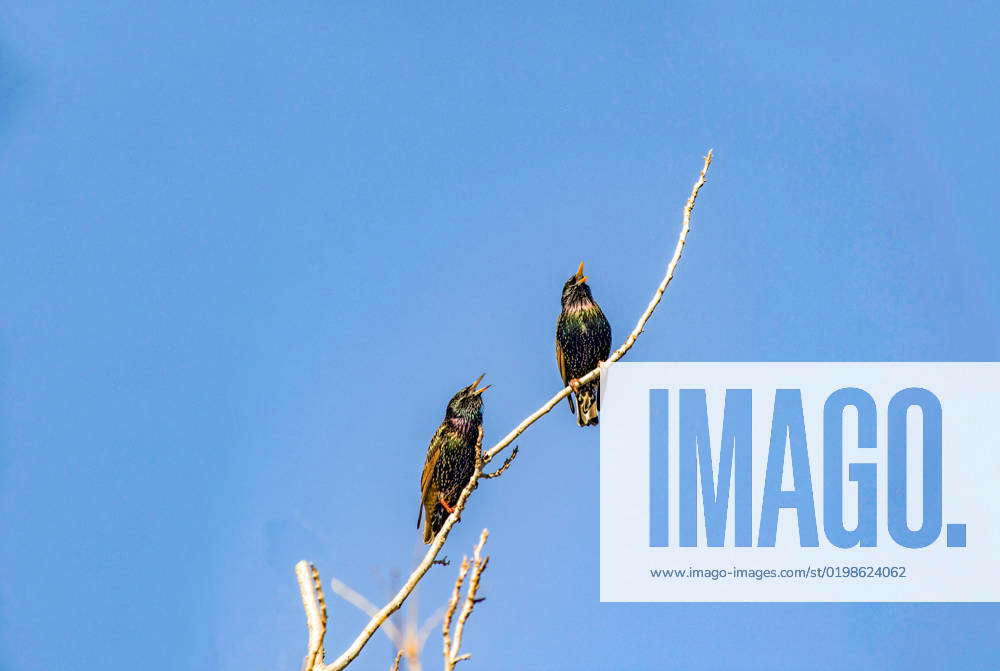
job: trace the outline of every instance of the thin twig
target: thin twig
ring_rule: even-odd
[[[294,568],[307,620],[308,636],[308,651],[303,663],[303,671],[313,671],[314,668],[323,664],[325,655],[324,644],[327,622],[326,605],[318,572],[315,566],[305,561],[299,561]]]
[[[396,655],[392,664],[389,671],[398,671],[399,669],[400,662],[404,654],[403,650],[399,650]]]
[[[467,557],[463,557],[456,580],[454,584],[452,593],[443,617],[442,624],[443,654],[447,666],[447,661],[450,657],[451,644],[450,629],[452,622],[460,600],[462,586],[470,567]]]
[[[394,597],[376,613],[351,644],[335,661],[323,667],[323,671],[340,671],[354,660],[383,622],[399,608],[431,566],[444,544],[450,531],[458,521],[468,499],[483,474],[481,470],[537,420],[546,414],[571,392],[571,388],[567,386],[559,391],[536,411],[527,417],[502,439],[485,453],[481,451],[482,432],[481,427],[476,448],[476,466],[468,484],[462,491],[454,507],[454,511],[447,518],[419,564]],[[667,287],[673,278],[676,267],[681,257],[690,227],[690,219],[700,190],[706,181],[706,175],[714,155],[711,149],[704,158],[703,166],[684,207],[681,230],[673,255],[667,267],[665,275],[635,327],[620,347],[612,353],[605,365],[613,363],[623,357],[633,345],[659,303]],[[602,367],[598,367],[578,379],[579,384],[586,384],[600,376]]]
[[[515,446],[510,454],[499,468],[490,473],[484,473],[481,475],[481,479],[490,479],[495,478],[503,474],[509,467],[517,456],[519,450],[518,446]]]
[[[458,662],[471,658],[470,654],[460,654],[463,633],[465,625],[475,606],[481,599],[476,598],[481,577],[489,562],[489,556],[482,557],[482,551],[489,534],[488,529],[483,529],[478,543],[474,550],[466,595],[455,626],[453,639],[449,643],[445,629],[444,671],[451,671]],[[457,601],[457,596],[466,573],[469,569],[468,559],[463,558],[463,568],[456,583],[452,599]],[[450,602],[449,609],[453,615],[454,610]]]

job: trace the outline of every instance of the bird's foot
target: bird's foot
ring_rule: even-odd
[[[450,514],[454,512],[454,508],[447,503],[444,498],[443,495],[439,495],[439,503],[446,511],[446,512]]]
[[[572,389],[574,393],[579,393],[580,389],[580,384],[577,378],[574,378],[569,381],[569,385]]]

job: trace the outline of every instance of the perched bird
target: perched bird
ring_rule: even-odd
[[[600,403],[598,379],[581,386],[577,380],[608,359],[611,349],[611,329],[609,323],[598,304],[594,300],[586,277],[583,273],[584,264],[582,261],[577,271],[564,285],[561,298],[562,311],[557,320],[556,337],[556,359],[563,383],[573,388],[576,398],[575,409],[572,395],[566,397],[572,411],[576,411],[579,426],[597,425]]]
[[[448,403],[444,419],[431,440],[421,478],[421,501],[417,524],[419,529],[422,514],[424,518],[424,544],[430,543],[436,535],[453,509],[462,491],[472,476],[475,465],[475,452],[479,428],[482,424],[482,393],[492,385],[476,389],[484,374],[471,384],[459,390]]]

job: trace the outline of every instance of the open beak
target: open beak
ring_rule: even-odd
[[[487,385],[481,388],[477,389],[478,385],[485,375],[485,373],[477,378],[470,386],[474,395],[480,395],[485,391],[493,385]]]
[[[584,263],[582,260],[576,273],[576,278],[577,278],[576,282],[578,285],[586,282],[587,278],[583,273],[584,267]]]

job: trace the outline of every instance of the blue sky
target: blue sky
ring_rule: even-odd
[[[1000,96],[994,70],[996,7],[990,4],[883,6],[701,3],[394,7],[387,3],[78,3],[4,2],[0,22],[0,667],[14,671],[62,666],[109,671],[144,664],[160,669],[299,669],[306,636],[291,566],[304,557],[378,601],[418,554],[417,489],[426,444],[452,392],[487,372],[486,437],[499,437],[558,388],[552,341],[561,284],[582,259],[618,341],[642,310],[674,245],[681,206],[707,148],[718,152],[678,277],[630,360],[995,360],[1000,358],[997,285],[996,166]],[[466,639],[470,669],[843,669],[981,668],[998,656],[997,605],[622,605],[598,603],[598,438],[561,407],[522,438],[520,459],[503,479],[482,484],[446,552],[457,559],[489,525],[491,564]],[[331,596],[330,651],[340,649],[362,625],[363,617]],[[454,568],[436,569],[419,594],[424,613],[446,600]],[[386,669],[393,652],[376,638],[356,668]]]

